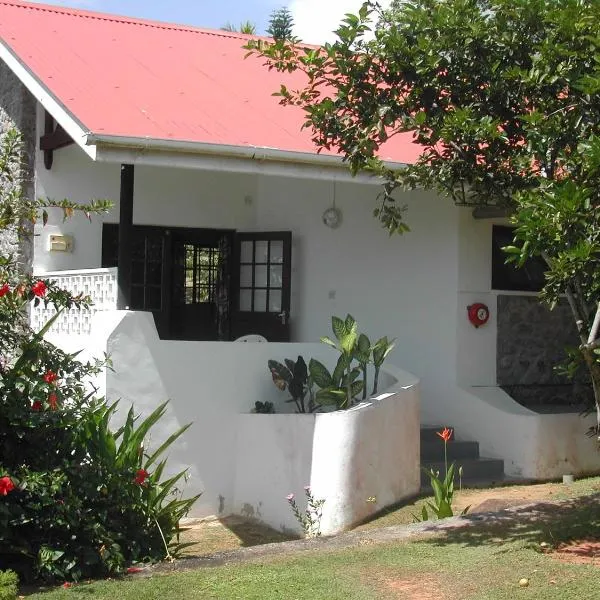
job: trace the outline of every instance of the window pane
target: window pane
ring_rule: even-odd
[[[241,263],[251,263],[253,258],[253,242],[249,241],[242,241],[241,244]]]
[[[267,287],[267,265],[261,266],[255,266],[255,282],[254,287]]]
[[[283,240],[275,240],[270,242],[270,263],[283,263]]]
[[[254,290],[254,312],[266,312],[266,290]]]
[[[282,266],[270,266],[269,271],[270,269],[270,287],[281,288],[283,284],[282,281]]]
[[[252,265],[244,266],[243,264],[240,268],[240,287],[252,287]]]
[[[260,240],[255,242],[255,262],[267,263],[268,255],[268,246],[269,242],[264,240]]]
[[[280,313],[282,309],[282,294],[281,290],[270,290],[269,297],[269,312]]]
[[[240,290],[240,311],[252,311],[252,290],[246,289],[244,290]]]

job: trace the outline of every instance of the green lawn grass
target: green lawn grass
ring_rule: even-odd
[[[535,520],[528,519],[524,513],[518,521],[504,517],[493,523],[481,522],[465,530],[456,530],[410,542],[360,545],[349,550],[294,554],[242,564],[151,577],[98,582],[33,594],[30,598],[38,600],[53,600],[91,597],[108,600],[173,599],[179,598],[233,600],[380,600],[392,598],[414,598],[504,600],[519,598],[546,600],[597,597],[598,568],[586,565],[565,564],[540,551],[540,542],[556,544],[563,540],[589,537],[600,530],[600,499],[594,495],[575,499],[563,506],[547,505]],[[529,587],[519,588],[520,578],[529,578]]]

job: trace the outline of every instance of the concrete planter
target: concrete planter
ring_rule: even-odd
[[[419,490],[420,430],[418,380],[407,373],[394,368],[390,373],[397,381],[383,393],[347,411],[311,414],[243,414],[238,416],[237,458],[234,491],[234,510],[245,516],[256,518],[278,529],[301,532],[285,498],[290,493],[296,494],[298,504],[304,510],[304,487],[309,484],[316,499],[325,499],[321,529],[324,535],[342,531],[389,505],[416,494]]]

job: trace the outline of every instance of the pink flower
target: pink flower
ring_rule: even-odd
[[[288,502],[293,502],[295,497],[296,496],[292,493],[291,493],[285,497]]]
[[[307,492],[311,490],[309,489],[311,489],[309,485],[305,485],[307,486],[304,486],[304,491]]]
[[[67,589],[72,587],[72,584],[69,582],[64,582],[62,585],[63,588]]]

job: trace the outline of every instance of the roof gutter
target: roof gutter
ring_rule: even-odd
[[[85,145],[95,145],[99,151],[106,149],[125,148],[138,151],[140,157],[153,152],[196,154],[209,156],[251,160],[261,162],[289,163],[343,169],[348,170],[348,166],[341,156],[327,154],[293,151],[286,151],[275,148],[254,146],[241,146],[163,139],[127,137],[123,136],[101,135],[90,133],[85,138]],[[396,162],[386,161],[386,166],[393,168],[400,168],[405,165]]]

